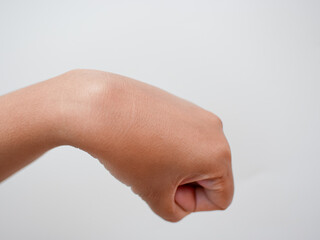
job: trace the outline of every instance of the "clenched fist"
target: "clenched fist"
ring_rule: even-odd
[[[71,145],[86,151],[101,162],[117,179],[131,187],[134,192],[144,199],[155,213],[169,221],[178,221],[190,213],[198,211],[219,210],[227,209],[232,200],[234,190],[231,163],[231,155],[228,143],[224,135],[221,120],[215,115],[191,103],[150,85],[122,76],[104,72],[91,70],[75,70],[33,86],[35,94],[50,99],[51,112],[43,107],[42,114],[47,115],[44,128],[51,130],[45,135],[49,144],[45,144],[36,156],[53,147],[64,144]],[[21,159],[21,155],[16,158]]]

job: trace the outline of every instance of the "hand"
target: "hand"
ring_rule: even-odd
[[[54,78],[0,97],[0,177],[0,182],[50,149],[60,145],[70,145],[83,149],[99,160],[114,176],[127,185],[147,202],[154,212],[168,221],[177,221],[194,211],[221,210],[227,208],[233,198],[233,183],[230,148],[222,130],[222,123],[217,116],[193,104],[159,89],[135,80],[114,74],[91,70],[75,70]]]
[[[63,132],[67,132],[68,143],[84,150],[100,160],[103,165],[119,180],[131,187],[133,191],[146,201],[155,213],[169,221],[178,221],[188,214],[197,211],[222,210],[227,208],[233,198],[233,179],[231,165],[231,157],[229,145],[223,133],[222,124],[217,116],[191,103],[150,85],[118,75],[103,72],[83,70],[77,70],[62,76],[68,79],[76,79],[78,84],[74,84],[73,94],[69,93],[75,99],[67,101],[75,105],[66,109],[78,109],[77,114],[64,113],[68,115],[66,128]]]

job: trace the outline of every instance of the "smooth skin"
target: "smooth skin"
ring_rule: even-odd
[[[226,209],[232,201],[234,190],[230,148],[224,135],[221,120],[214,114],[158,88],[130,78],[97,70],[73,70],[64,74],[0,97],[0,181],[2,181],[33,161],[50,149],[63,145],[69,145],[84,150],[96,158],[120,181],[131,187],[133,191],[146,201],[153,211],[167,221],[176,222],[192,212]]]

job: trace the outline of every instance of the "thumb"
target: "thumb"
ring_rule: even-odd
[[[183,209],[187,212],[205,211],[216,210],[222,210],[226,208],[230,203],[230,196],[228,187],[222,179],[218,178],[216,179],[210,179],[202,180],[182,185],[177,188],[175,195],[175,202]]]
[[[194,212],[196,208],[196,201],[195,192],[195,188],[189,184],[185,184],[178,187],[175,194],[175,201],[181,208],[187,212]]]

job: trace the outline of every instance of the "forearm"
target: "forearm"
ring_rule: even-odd
[[[50,91],[49,82],[43,82],[8,94],[0,97],[0,182],[40,156],[45,152],[54,147],[57,143],[55,137],[56,108],[53,95]]]
[[[98,95],[105,90],[107,80],[104,72],[85,70],[73,70],[53,78],[13,92],[0,97],[0,182],[30,163],[49,150],[60,145],[72,145],[86,150],[86,146],[91,144],[89,139],[93,137],[87,135],[92,131],[89,126],[92,110],[95,100]]]

